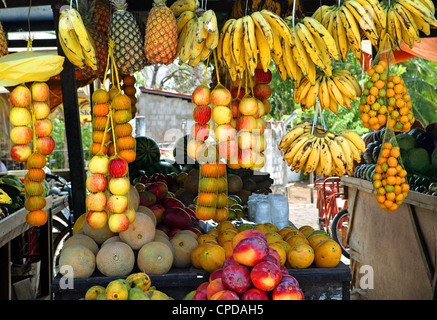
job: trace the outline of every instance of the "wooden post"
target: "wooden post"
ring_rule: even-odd
[[[65,129],[67,141],[68,153],[72,192],[72,206],[74,207],[69,209],[73,211],[75,220],[81,215],[86,212],[85,198],[86,192],[84,158],[81,135],[80,119],[78,102],[77,87],[75,73],[75,66],[66,58],[63,65],[63,70],[60,74],[63,99]],[[62,5],[52,5],[56,35],[58,32],[59,10]],[[59,40],[57,40],[59,55],[66,56],[59,44]]]

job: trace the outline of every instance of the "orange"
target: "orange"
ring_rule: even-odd
[[[398,173],[397,172],[396,168],[390,167],[389,167],[386,172],[387,176],[388,176],[387,179],[390,176],[394,176]]]
[[[400,99],[396,99],[396,104],[395,104],[397,108],[402,108],[404,107],[406,103],[405,104],[404,100]]]
[[[387,192],[385,196],[387,200],[394,201],[396,197],[396,194],[393,192]]]
[[[387,160],[388,165],[391,167],[396,167],[398,164],[397,159],[394,157],[389,157]],[[384,149],[387,150],[390,155],[391,151],[391,150]]]
[[[291,268],[301,269],[309,267],[313,262],[315,257],[315,252],[309,244],[300,243],[302,244],[295,245],[291,248],[287,255],[287,261]]]
[[[376,97],[373,95],[368,95],[366,99],[366,101],[369,105],[373,104],[376,100]]]
[[[374,68],[374,71],[380,74],[384,71],[385,67],[384,69],[384,66],[378,64],[378,66],[377,64]]]
[[[375,170],[376,173],[383,173],[383,171],[381,165],[376,165]]]
[[[382,164],[387,162],[387,158],[383,157],[382,154],[381,155],[378,159],[377,163],[380,165],[382,165]],[[382,152],[384,149],[381,151]]]
[[[375,73],[375,69],[374,68],[370,68],[367,72],[368,75],[371,76]]]
[[[395,185],[396,183],[396,177],[392,176],[388,176],[387,179],[387,184],[390,185]],[[391,167],[390,169],[392,169]]]
[[[384,206],[388,208],[392,206],[394,202],[390,200],[387,200],[383,202]]]
[[[308,225],[304,225],[299,228],[299,230],[306,238],[313,230],[314,232],[314,228]]]
[[[382,148],[385,149],[392,149],[392,144],[389,142],[387,142],[383,144]]]
[[[385,195],[377,194],[376,199],[378,203],[384,203],[385,199],[386,201]]]
[[[136,154],[135,150],[131,149],[124,149],[119,151],[119,156],[123,158],[129,163],[133,162],[136,158]]]
[[[379,91],[377,87],[374,86],[370,88],[370,94],[374,96],[378,96],[378,93]]]
[[[384,125],[386,122],[386,117],[384,115],[380,114],[377,116],[378,122],[380,125]]]
[[[389,211],[395,211],[398,207],[399,206],[395,203],[394,203],[389,207],[387,207]]]
[[[227,208],[216,208],[216,212],[214,218],[212,219],[216,222],[220,222],[228,220],[229,216],[229,212]]]
[[[287,259],[287,253],[285,249],[279,244],[275,242],[269,244],[269,247],[275,250],[278,254],[280,258],[280,261],[279,261],[281,265],[284,265]]]
[[[390,154],[392,157],[398,158],[400,155],[400,151],[399,147],[393,147],[395,148],[391,149]]]
[[[44,225],[47,221],[48,217],[46,212],[42,210],[35,210],[26,214],[26,215],[25,219],[28,224],[34,226],[39,226]]]
[[[384,81],[380,80],[379,80],[374,83],[376,84],[374,84],[377,89],[381,89],[384,88],[385,84]]]
[[[337,266],[341,259],[342,254],[340,245],[336,241],[329,239],[320,242],[314,250],[314,262],[317,267],[326,268],[332,268]]]
[[[368,122],[370,118],[368,114],[366,113],[362,113],[360,116],[361,120],[366,123]]]
[[[404,88],[402,84],[396,84],[394,87],[394,89],[395,93],[399,94],[403,93],[403,88]]]
[[[401,201],[405,198],[404,197],[402,193],[401,193],[397,195],[396,196],[395,198],[396,202]]]
[[[291,237],[295,235],[298,235],[305,238],[305,237],[300,231],[296,230],[292,230],[283,237],[283,240],[286,241]]]
[[[382,60],[381,59],[378,63],[378,65],[382,66],[384,69],[387,68],[387,64],[386,61]]]
[[[394,96],[395,95],[395,91],[392,89],[390,88],[386,90],[386,96],[389,98]]]
[[[93,114],[96,116],[104,116],[108,115],[109,111],[109,107],[108,104],[104,103],[100,103],[102,104],[95,104],[93,107]]]
[[[398,84],[401,83],[401,79],[402,80],[400,76],[395,75],[394,77],[393,75],[393,82],[394,84]]]
[[[388,149],[383,149],[382,148],[380,157],[387,158],[390,156],[390,150]]]
[[[405,102],[409,102],[411,100],[411,96],[409,94],[405,93],[402,98]]]
[[[402,130],[403,132],[407,132],[410,131],[411,127],[411,123],[407,122],[409,123],[406,123],[403,125]]]
[[[46,205],[46,201],[44,197],[42,196],[29,196],[25,201],[24,206],[28,212],[29,211],[42,210]]]

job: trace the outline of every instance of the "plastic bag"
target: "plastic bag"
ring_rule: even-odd
[[[413,113],[411,99],[405,86],[402,78],[392,72],[390,66],[396,64],[390,41],[390,36],[388,33],[384,39],[370,69],[366,72],[370,78],[365,84],[359,107],[361,119],[364,127],[374,130],[378,130],[388,124],[388,119],[390,119],[390,124],[394,131],[401,132],[408,132],[415,120]]]
[[[63,70],[64,57],[52,53],[37,51],[24,51],[6,55],[0,58],[0,86],[8,87],[9,86],[15,86],[22,83],[35,81],[38,82],[44,82],[49,80],[49,78],[58,74]]]

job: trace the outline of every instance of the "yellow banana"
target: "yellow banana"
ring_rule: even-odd
[[[83,53],[82,48],[74,32],[71,28],[67,13],[66,12],[60,16],[58,28],[59,36],[59,41],[64,52],[64,53],[71,63],[75,65],[80,68],[84,68],[85,64],[85,58]]]
[[[329,108],[333,113],[337,115],[338,113],[338,103],[336,99],[331,95],[329,87],[328,86],[328,91],[330,98],[330,103]]]
[[[327,140],[326,136],[321,146],[321,154],[320,156],[321,170],[324,175],[329,175],[332,169],[332,156],[330,152],[329,147],[326,141]]]
[[[246,54],[244,45],[242,43],[241,47],[239,61],[241,62],[237,65],[238,64],[235,64],[235,68],[237,73],[237,78],[242,79],[244,79],[244,73],[248,67],[246,64]]]
[[[185,42],[183,43],[183,47],[181,48],[181,52],[179,57],[180,61],[180,63],[183,63],[191,59],[191,47],[193,42],[195,42],[196,23],[188,25],[189,29],[186,31],[188,32],[186,36]]]
[[[230,68],[231,64],[232,57],[231,48],[231,43],[230,39],[231,33],[237,20],[233,19],[230,19],[225,23],[221,37],[222,39],[222,46],[221,44],[222,52],[222,57],[224,65]]]
[[[437,27],[437,21],[435,17],[435,12],[433,12],[425,5],[419,0],[399,0],[398,3],[408,10],[412,14],[422,18],[423,20],[427,22],[432,26]]]
[[[343,106],[344,105],[343,96],[341,92],[337,86],[334,81],[331,77],[328,77],[327,79],[328,91],[333,99],[339,104]]]
[[[341,20],[346,31],[346,35],[348,39],[349,45],[353,53],[358,60],[361,61],[361,53],[362,55],[360,30],[358,25],[356,21],[350,12],[342,6],[339,11],[339,15]]]
[[[430,35],[430,24],[425,21],[418,16],[413,14],[412,13],[412,17],[418,29],[428,36]],[[403,8],[406,10],[408,9]]]
[[[182,48],[186,45],[187,37],[191,28],[196,23],[196,19],[192,19],[187,22],[187,23],[182,29],[180,34],[179,35],[177,52],[177,56],[180,57],[182,50]]]
[[[239,17],[233,25],[233,27],[231,32],[229,42],[230,40],[230,45],[232,58],[233,58],[236,65],[240,65],[240,51],[242,50],[243,42],[243,19]]]
[[[331,10],[333,6],[325,5],[321,5],[323,6],[320,6],[316,9],[311,17],[312,18],[320,22],[321,22],[323,17]]]
[[[336,17],[338,37],[338,41],[340,56],[342,61],[344,62],[346,61],[349,50],[349,45],[348,38],[346,34],[346,30],[343,24],[343,22],[340,15],[340,11],[336,11]]]
[[[208,10],[203,13],[204,21],[204,26],[203,24],[204,29],[206,29],[208,33],[214,33],[218,31],[217,20],[216,16],[214,11],[210,9],[211,10]]]
[[[307,159],[305,166],[304,174],[308,174],[314,172],[316,169],[320,160],[320,156],[321,140],[320,138],[317,138],[312,147],[311,153],[310,154]]]
[[[291,169],[296,172],[300,172],[305,166],[307,160],[312,150],[312,147],[316,138],[315,136],[310,136],[307,140],[301,147],[298,151],[293,159]]]
[[[412,16],[408,11],[409,10],[404,10],[404,7],[398,4],[395,4],[393,9],[398,18],[401,24],[402,30],[408,35],[405,37],[407,41],[404,41],[410,46],[408,47],[413,48],[414,42],[420,42],[419,30],[418,29]]]
[[[353,87],[351,88],[350,84],[346,81],[340,76],[336,76],[338,77],[333,77],[332,79],[337,87],[341,92],[343,94],[351,99],[355,99],[356,101],[356,96],[354,95],[355,89],[354,91]]]
[[[324,71],[327,67],[321,58],[321,55],[320,50],[315,43],[313,36],[305,26],[305,25],[299,23],[295,26],[296,32],[296,33],[304,46],[308,54],[314,63],[318,66]]]
[[[402,36],[402,34],[400,28],[400,22],[398,21],[396,16],[392,8],[389,8],[387,14],[387,21],[388,19],[387,26],[387,33],[391,35],[392,36],[388,38],[391,43],[393,43],[393,47],[396,49],[400,50],[400,43]],[[400,34],[397,33],[400,32]]]
[[[274,36],[274,44],[273,49],[271,52],[271,56],[273,60],[276,64],[279,64],[283,53],[282,52],[281,37],[278,32],[274,29],[272,29]]]
[[[350,148],[349,144],[344,138],[340,136],[336,136],[334,139],[338,144],[341,148],[343,152],[344,158],[346,162],[346,170],[350,172],[353,168],[353,163],[354,159],[353,158],[353,154]]]
[[[317,98],[319,95],[320,82],[316,80],[314,85],[311,87],[310,88],[307,94],[307,98],[305,104],[307,108],[309,108],[315,105]]]
[[[285,63],[283,57],[281,57],[278,62],[279,63],[275,63],[275,66],[278,73],[281,79],[284,81],[287,79],[287,71],[285,65]]]
[[[204,61],[209,57],[212,52],[211,49],[208,48],[208,46],[205,41],[203,44],[202,50],[199,56],[200,61]]]
[[[290,29],[287,24],[281,17],[270,11],[265,9],[261,10],[262,15],[263,15],[269,23],[272,29],[276,30],[290,45],[291,43],[291,36]]]
[[[181,33],[184,27],[190,20],[195,19],[196,19],[196,15],[194,11],[185,11],[180,14],[180,15],[176,20],[177,25],[178,35]]]
[[[78,39],[84,51],[89,51],[93,50],[93,49],[90,42],[88,38],[88,34],[87,33],[81,17],[79,13],[76,9],[72,8],[68,10],[67,9],[68,18],[71,24],[72,28],[75,32]]]
[[[243,22],[243,41],[245,52],[246,62],[246,66],[253,78],[257,64],[257,45],[255,33],[255,26],[252,18],[249,15],[242,18]]]
[[[311,136],[308,132],[307,134],[303,134],[293,141],[285,152],[284,156],[284,160],[292,162],[295,156],[301,147]],[[287,164],[290,165],[290,164],[291,163]]]
[[[339,176],[346,172],[347,164],[341,148],[335,140],[329,140],[328,145],[330,152],[332,156],[334,166],[339,169]]]
[[[290,45],[285,41],[283,41],[283,54],[282,58],[284,61],[285,68],[290,78],[298,83],[299,83],[302,77],[302,71],[298,65],[296,63],[293,57],[292,49]]]
[[[303,96],[304,98],[308,92],[309,88],[311,87],[311,83],[307,77],[304,77],[299,84],[299,86],[295,87],[293,94],[293,98],[295,102],[295,103],[299,104],[302,100]]]
[[[364,153],[366,149],[366,145],[364,141],[355,131],[349,130],[344,130],[337,134],[351,141],[358,149],[359,150]]]
[[[386,19],[385,12],[378,0],[356,0],[369,14],[372,18],[377,29],[379,35],[386,27]]]
[[[318,39],[322,43],[323,43],[330,56],[335,60],[339,60],[339,52],[336,44],[333,37],[328,31],[320,22],[313,18],[307,16],[302,20],[306,27],[311,32],[315,39]]]
[[[265,72],[267,71],[271,61],[271,51],[268,44],[266,39],[263,34],[260,28],[255,25],[255,34],[259,56],[260,61],[264,71]]]
[[[255,26],[260,30],[264,37],[269,47],[269,51],[273,50],[274,42],[274,37],[272,29],[269,23],[266,19],[261,12],[257,11],[250,14],[253,19]]]
[[[176,0],[170,7],[170,8],[173,12],[176,18],[180,15],[185,11],[193,11],[197,8],[198,4],[198,1],[196,0]]]
[[[327,81],[327,77],[325,76],[323,76],[320,82],[320,89],[319,100],[322,107],[322,110],[328,110],[330,107],[330,96],[328,90]]]
[[[305,52],[306,58],[306,59],[308,62],[307,64],[308,72],[307,76],[309,80],[312,84],[315,84],[316,80],[316,68],[315,64],[307,52]]]
[[[310,126],[310,123],[305,121],[298,124],[292,127],[292,129],[284,135],[279,144],[278,147],[280,150],[284,150],[288,148],[291,144],[293,142],[300,136],[304,133],[306,127]]]
[[[352,153],[353,157],[354,160],[358,163],[362,162],[361,161],[361,154],[359,150],[352,141],[343,137],[347,142],[348,143]]]
[[[205,40],[205,44],[210,51],[214,50],[217,47],[219,39],[219,33],[217,30],[216,32],[208,33],[207,37]]]
[[[305,76],[307,76],[309,72],[309,67],[308,56],[299,38],[296,34],[296,32],[295,28],[291,28],[292,38],[292,48],[293,58],[295,59],[296,63],[302,71]]]
[[[204,28],[204,15],[202,15],[198,17],[196,25],[196,30],[195,41],[200,44],[201,43],[207,38],[208,33],[207,29]]]
[[[344,3],[346,8],[350,11],[357,21],[369,40],[370,40],[372,44],[376,46],[379,40],[379,36],[378,34],[372,17],[366,9],[360,5],[357,1],[353,0],[349,0]]]
[[[432,12],[430,13],[435,13],[435,8],[434,4],[432,0],[420,0],[420,2]]]

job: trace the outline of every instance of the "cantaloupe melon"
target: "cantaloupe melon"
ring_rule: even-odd
[[[103,242],[111,237],[116,235],[116,233],[112,232],[110,229],[108,224],[107,223],[104,227],[97,229],[95,229],[89,226],[85,219],[83,223],[83,227],[82,229],[84,234],[87,235],[93,239],[99,245],[103,243]]]
[[[154,241],[161,242],[167,245],[171,250],[173,255],[174,255],[174,250],[173,246],[168,239],[168,238],[163,237],[162,235],[156,234],[154,240]]]
[[[63,246],[63,250],[69,246],[74,244],[78,244],[83,245],[92,251],[95,256],[99,252],[99,248],[96,242],[90,237],[84,234],[76,234],[66,240]]]
[[[110,238],[109,238],[102,243],[100,247],[100,248],[109,243],[118,241],[122,242],[121,238],[117,235],[115,236],[114,236]]]
[[[193,236],[185,234],[177,234],[169,240],[174,248],[175,254],[174,258],[173,265],[178,268],[185,268],[191,266],[191,253],[197,246],[198,244],[197,240]]]
[[[106,276],[124,276],[128,274],[132,271],[135,264],[135,256],[133,251],[131,247],[125,243],[117,241],[113,241],[101,247],[96,257],[96,265],[99,271]]]
[[[96,265],[96,258],[92,251],[82,245],[75,244],[68,247],[61,251],[59,262],[60,272],[62,275],[68,278],[85,278],[90,277],[93,273],[95,269]]]
[[[158,229],[157,228],[155,232],[155,236],[158,235],[159,235],[167,239],[168,240],[169,240],[169,236],[162,230]]]
[[[147,274],[164,274],[168,272],[172,266],[173,262],[173,255],[169,247],[165,244],[161,242],[156,241],[152,241],[142,246],[138,253],[137,258],[137,264],[139,269]]]
[[[137,212],[137,216],[134,222],[130,224],[127,230],[119,233],[121,240],[129,245],[133,250],[138,250],[145,244],[153,240],[155,236],[155,226],[153,222],[149,216],[141,212]]]
[[[138,207],[137,211],[140,212],[144,213],[151,218],[151,219],[154,223],[154,224],[156,228],[157,222],[156,216],[152,210],[147,207],[143,206],[138,206]]]

